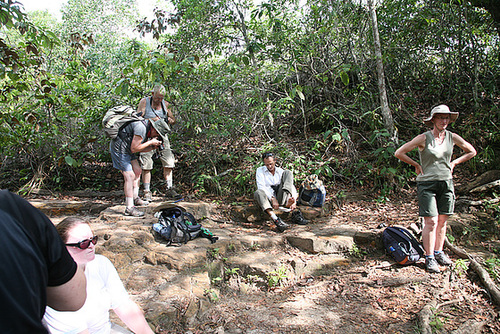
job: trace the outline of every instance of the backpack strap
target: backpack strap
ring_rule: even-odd
[[[164,103],[163,99],[160,104],[164,115],[165,115],[164,119],[168,119],[168,114],[165,110]],[[162,119],[156,112],[151,103],[152,97],[149,97],[150,101],[150,103],[151,109],[156,116],[160,119]],[[168,120],[167,123],[168,125]]]
[[[123,140],[130,138],[131,136],[129,135],[125,137],[123,135],[123,129],[130,124],[142,120],[136,119],[138,120],[132,120],[128,121],[121,125],[119,129],[118,130],[117,137],[121,137],[119,138]]]

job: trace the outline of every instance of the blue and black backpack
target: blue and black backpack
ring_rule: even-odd
[[[321,207],[324,205],[326,197],[326,190],[322,182],[316,174],[311,174],[306,178],[302,184],[299,189],[298,204],[306,205],[316,207]]]
[[[397,263],[402,265],[416,263],[420,258],[424,257],[424,250],[422,246],[412,234],[410,231],[404,228],[395,226],[390,226],[385,229],[382,234],[382,239],[387,253],[391,255]]]

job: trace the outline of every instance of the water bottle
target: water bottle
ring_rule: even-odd
[[[390,246],[389,249],[391,252],[394,252],[395,250],[393,246]]]
[[[162,230],[166,227],[165,226],[159,223],[154,223],[152,227],[154,231],[160,234],[162,234]]]

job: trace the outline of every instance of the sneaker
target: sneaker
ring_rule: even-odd
[[[274,219],[274,224],[275,224],[278,231],[281,232],[282,232],[289,228],[289,225],[281,220],[282,219],[278,217],[275,221]]]
[[[306,220],[303,216],[302,212],[300,210],[296,210],[292,212],[291,218],[293,223],[301,225],[305,225],[309,223],[309,220]]]
[[[173,188],[167,188],[165,195],[165,197],[170,198],[168,199],[176,200],[182,198],[182,196],[176,192]]]
[[[433,257],[426,257],[425,262],[425,270],[431,273],[440,273],[441,271],[435,258]]]
[[[134,200],[134,205],[137,206],[145,206],[149,205],[149,202],[141,199],[142,198],[136,197]]]
[[[443,251],[439,253],[435,253],[434,256],[438,263],[443,266],[451,266],[452,264],[452,262],[448,256]]]
[[[144,191],[144,196],[143,196],[145,201],[152,202],[152,192],[150,191]]]
[[[127,216],[139,217],[143,217],[145,212],[141,211],[134,206],[129,208],[127,207],[124,213]]]

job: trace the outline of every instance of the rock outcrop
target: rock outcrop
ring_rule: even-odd
[[[53,201],[31,201],[34,205],[51,217],[55,223],[69,215],[85,215],[93,230],[101,238],[95,251],[108,257],[114,264],[132,298],[143,308],[150,323],[157,328],[167,328],[174,322],[190,325],[196,322],[221,296],[222,290],[231,289],[240,293],[249,293],[253,290],[265,290],[274,286],[287,285],[311,275],[319,275],[326,270],[348,264],[350,260],[348,256],[357,242],[363,244],[377,244],[377,233],[363,231],[347,226],[329,226],[324,209],[303,207],[304,216],[313,222],[306,226],[292,225],[291,229],[281,234],[277,233],[267,225],[259,211],[254,207],[234,207],[231,213],[232,221],[226,222],[212,218],[216,211],[211,204],[200,202],[183,202],[179,203],[220,239],[212,245],[208,239],[198,238],[179,247],[169,246],[153,232],[151,226],[156,220],[154,214],[163,204],[154,202],[144,209],[146,213],[145,218],[131,218],[123,215],[124,205],[106,207],[91,202]],[[286,220],[288,213],[280,213]],[[252,228],[243,225],[253,223]],[[98,207],[101,211],[95,216]]]

